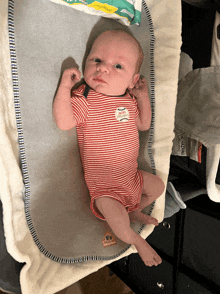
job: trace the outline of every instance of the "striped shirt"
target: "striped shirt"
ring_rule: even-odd
[[[137,129],[135,120],[139,112],[138,109],[136,99],[128,93],[122,96],[108,96],[98,93],[90,88],[86,99],[83,94],[87,85],[81,85],[78,89],[74,91],[71,100],[74,116],[77,122],[77,133],[81,157],[84,169],[85,178],[91,197],[91,208],[94,214],[99,218],[104,219],[94,205],[94,201],[97,197],[104,196],[113,197],[119,201],[130,211],[134,210],[138,205],[140,201],[142,192],[142,177],[141,173],[138,169],[137,159],[139,151],[139,134]]]

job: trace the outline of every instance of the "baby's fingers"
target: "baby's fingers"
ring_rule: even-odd
[[[139,87],[140,85],[141,87],[141,80],[140,79],[135,83],[134,88],[138,89]]]
[[[81,77],[81,72],[76,68],[70,68],[66,70],[65,73],[70,76],[72,77],[70,78],[74,81],[80,81]]]
[[[81,72],[76,68],[70,68],[66,69],[63,73],[61,82],[63,86],[65,86],[69,88],[72,88],[77,82],[81,80]]]
[[[139,82],[139,86],[143,86],[141,87],[145,86],[144,87],[146,86],[147,88],[147,82],[145,78],[143,77],[141,78],[140,78],[138,82]]]
[[[147,84],[146,78],[143,77],[141,78],[140,79],[142,83]]]
[[[73,74],[72,75],[72,79],[76,79],[78,81],[82,80],[81,79],[81,72],[76,68],[75,67]]]

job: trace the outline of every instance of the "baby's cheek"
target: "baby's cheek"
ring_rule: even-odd
[[[87,74],[89,73],[84,73],[84,80],[86,83],[87,85],[88,83],[89,87],[92,80],[92,78]]]

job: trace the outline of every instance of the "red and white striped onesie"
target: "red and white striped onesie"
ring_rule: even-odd
[[[71,100],[74,116],[77,122],[77,133],[82,162],[84,169],[86,183],[90,193],[91,201],[91,210],[99,218],[104,220],[104,218],[94,204],[94,200],[99,197],[107,196],[116,199],[122,203],[129,213],[139,207],[138,206],[140,202],[142,193],[143,180],[141,172],[136,168],[138,167],[137,160],[139,149],[139,134],[136,126],[135,119],[138,115],[137,100],[128,93],[122,96],[107,96],[96,92],[88,87],[87,85],[83,84],[78,89],[73,91]]]

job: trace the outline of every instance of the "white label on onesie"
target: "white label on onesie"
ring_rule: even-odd
[[[129,110],[128,112],[127,108],[123,107],[118,107],[116,110],[115,115],[116,119],[120,122],[127,122],[129,119]]]

